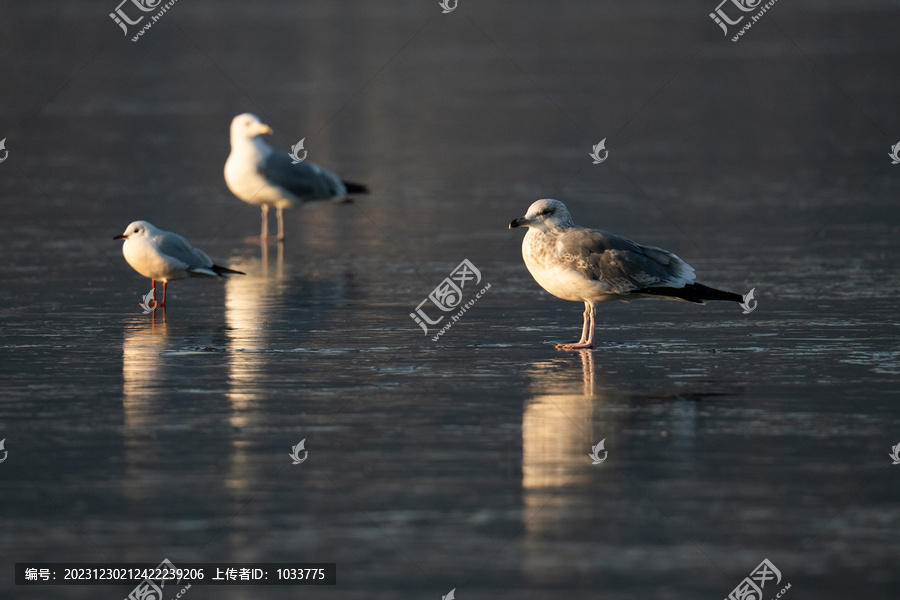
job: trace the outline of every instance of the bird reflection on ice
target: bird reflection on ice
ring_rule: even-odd
[[[242,262],[240,268],[247,276],[230,278],[225,285],[225,313],[229,350],[227,397],[231,406],[230,425],[237,430],[251,425],[257,414],[254,410],[255,404],[261,400],[259,391],[265,387],[267,354],[260,351],[270,346],[266,323],[281,304],[280,300],[284,293],[284,244],[278,242],[274,264],[270,265],[269,244],[260,244],[260,259]],[[229,459],[227,487],[237,492],[246,490],[254,480],[249,464],[245,444],[236,436],[233,440]]]
[[[126,330],[123,342],[123,377],[124,449],[125,475],[123,479],[124,494],[131,499],[141,499],[147,486],[141,471],[141,465],[152,452],[156,442],[147,433],[152,430],[156,402],[161,395],[160,385],[166,381],[166,362],[159,356],[168,350],[168,335],[164,318],[159,323],[154,319],[148,321],[142,316],[133,320]]]
[[[586,477],[581,458],[585,457],[585,449],[589,449],[593,442],[590,438],[591,410],[594,396],[594,360],[592,351],[580,351],[583,373],[583,388],[579,389],[572,385],[554,384],[554,379],[559,377],[555,362],[535,363],[532,370],[532,388],[541,392],[553,389],[554,393],[536,393],[526,404],[523,419],[523,485],[525,489],[538,490],[581,481]]]
[[[569,556],[555,552],[548,552],[548,542],[566,534],[568,529],[577,526],[579,519],[566,522],[566,518],[577,514],[595,500],[589,497],[585,484],[591,473],[590,448],[607,434],[594,435],[592,431],[593,406],[606,400],[610,392],[596,387],[595,376],[594,351],[581,349],[580,355],[534,363],[530,372],[532,397],[525,404],[522,427],[523,459],[523,515],[525,530],[523,549],[523,573],[530,583],[549,584],[570,580],[574,564]],[[578,367],[579,357],[582,377],[580,385],[572,376],[572,371]],[[560,365],[565,363],[573,368],[561,370]]]
[[[281,304],[280,299],[284,292],[284,243],[278,243],[274,268],[270,263],[268,244],[260,244],[261,259],[242,262],[240,267],[248,274],[243,277],[229,278],[225,286],[225,315],[229,345],[229,388],[228,397],[232,404],[232,427],[244,427],[247,423],[246,413],[249,402],[258,398],[254,390],[260,389],[265,376],[266,355],[258,351],[270,347],[266,323]]]
[[[525,404],[522,427],[523,457],[523,510],[524,530],[522,571],[530,584],[555,586],[570,582],[593,563],[591,557],[582,554],[583,545],[573,542],[585,531],[603,525],[614,530],[616,516],[603,509],[603,498],[598,496],[598,489],[613,489],[621,484],[623,431],[631,432],[627,437],[633,445],[629,449],[629,457],[652,456],[659,460],[658,440],[667,438],[666,446],[677,459],[679,473],[691,473],[696,467],[696,412],[694,394],[653,391],[635,396],[633,384],[609,381],[608,367],[595,368],[595,352],[581,349],[578,355],[533,363],[529,374],[531,398]],[[594,465],[589,456],[592,446],[605,439],[608,459]],[[652,505],[665,499],[648,497]],[[580,366],[581,382],[576,378]]]

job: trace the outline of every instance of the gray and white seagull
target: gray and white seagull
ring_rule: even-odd
[[[317,200],[344,201],[349,193],[368,193],[368,188],[364,185],[344,181],[336,174],[310,161],[295,163],[289,154],[272,148],[259,136],[273,133],[272,129],[252,113],[244,113],[233,118],[230,129],[231,151],[225,163],[224,175],[227,186],[242,201],[261,206],[262,216],[261,238],[248,238],[248,241],[270,242],[284,240],[283,209],[292,208],[300,203]],[[277,238],[268,236],[268,209],[275,206],[277,212],[278,232]]]
[[[739,294],[718,290],[695,282],[694,269],[674,254],[658,247],[644,246],[616,234],[576,226],[565,205],[556,199],[543,199],[532,203],[524,217],[513,219],[508,228],[529,227],[522,244],[524,262],[537,283],[552,295],[566,300],[584,302],[585,308],[581,340],[570,344],[557,344],[556,349],[567,350],[593,348],[596,304],[615,300],[626,301],[648,297],[680,300],[703,304],[708,300],[743,302],[743,297]]]
[[[155,306],[166,307],[167,282],[197,277],[206,278],[224,278],[229,274],[237,274],[244,275],[245,273],[216,265],[206,253],[194,247],[181,235],[159,229],[146,221],[140,220],[129,224],[122,234],[117,235],[112,239],[124,239],[123,254],[130,267],[145,277],[150,278],[153,292],[152,299],[156,300],[156,280],[163,281],[163,299]]]

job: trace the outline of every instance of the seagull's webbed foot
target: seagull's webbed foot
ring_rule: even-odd
[[[561,350],[572,350],[593,349],[593,343],[588,341],[584,342],[579,342],[567,344],[556,344],[554,349]]]

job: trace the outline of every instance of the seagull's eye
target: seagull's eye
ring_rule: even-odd
[[[545,209],[538,214],[543,215],[547,215],[552,214],[553,210],[551,209]]]

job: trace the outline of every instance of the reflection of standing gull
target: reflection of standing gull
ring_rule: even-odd
[[[269,331],[265,325],[282,306],[285,289],[285,281],[283,265],[283,244],[279,244],[277,265],[273,268],[269,264],[268,248],[261,244],[262,260],[245,260],[241,265],[250,275],[240,278],[230,278],[225,285],[225,317],[230,348],[229,357],[229,396],[233,407],[232,424],[235,428],[247,425],[244,409],[256,395],[254,391],[256,382],[262,382],[265,378],[263,373],[268,359],[262,351],[270,349]]]
[[[576,226],[564,204],[558,200],[542,199],[532,204],[524,217],[511,221],[509,228],[529,227],[523,241],[522,252],[527,268],[539,285],[553,295],[566,300],[583,302],[585,307],[582,335],[578,342],[556,345],[557,350],[593,348],[595,307],[598,303],[617,300],[627,301],[647,297],[683,300],[703,304],[708,300],[744,301],[741,295],[711,288],[694,282],[694,269],[672,253],[657,247],[643,246],[616,234]]]
[[[556,362],[538,362],[533,365],[530,376],[533,381],[531,388],[538,392],[526,404],[523,419],[523,488],[535,490],[581,481],[587,477],[584,456],[586,448],[590,448],[592,443],[590,427],[592,414],[594,365],[592,352],[583,351],[582,356],[583,386],[576,386],[559,381],[559,374],[553,372]]]
[[[522,462],[523,518],[525,529],[522,570],[524,578],[536,585],[551,585],[572,580],[576,558],[566,553],[572,544],[553,545],[555,540],[565,539],[571,528],[579,528],[583,523],[571,520],[573,515],[593,501],[587,489],[588,478],[595,475],[584,453],[595,442],[592,430],[593,404],[605,400],[606,394],[595,390],[593,352],[581,351],[581,381],[573,377],[578,367],[558,360],[536,362],[529,371],[529,390],[534,394],[526,403],[522,421]],[[611,472],[604,472],[604,477],[612,477]]]
[[[293,333],[286,335],[284,329],[276,325],[289,313],[292,322],[315,321],[322,306],[332,307],[335,296],[330,295],[327,302],[315,303],[316,296],[321,295],[320,282],[309,283],[292,273],[291,265],[283,262],[283,244],[278,243],[277,261],[270,261],[267,248],[262,246],[262,260],[244,260],[240,265],[250,274],[246,277],[229,279],[225,286],[225,307],[226,333],[228,340],[228,372],[227,395],[231,412],[229,419],[230,425],[237,430],[253,427],[265,412],[266,408],[262,403],[274,399],[270,389],[274,372],[282,378],[287,377],[283,361],[273,360],[286,344],[296,345],[299,336]],[[239,435],[234,441],[229,457],[227,485],[237,498],[260,482],[258,466],[251,461],[252,451]]]
[[[262,207],[262,227],[260,237],[251,239],[260,242],[279,241],[284,240],[283,208],[293,208],[296,204],[316,200],[344,200],[348,193],[367,193],[368,189],[363,185],[342,181],[338,175],[307,160],[295,164],[289,154],[273,149],[259,135],[272,133],[272,129],[261,122],[256,115],[245,113],[233,118],[230,131],[231,151],[225,165],[224,176],[229,189],[242,201]],[[277,210],[278,236],[271,239],[268,235],[268,210],[271,205]]]
[[[262,383],[266,380],[265,371],[270,355],[261,351],[271,346],[266,324],[271,318],[283,295],[282,255],[283,244],[278,244],[278,263],[275,269],[271,269],[268,263],[268,247],[262,246],[262,260],[243,260],[240,267],[250,275],[239,278],[230,278],[225,284],[225,310],[226,332],[228,339],[228,375],[227,396],[230,406],[229,423],[234,430],[238,431],[250,426],[259,413],[257,403],[261,398]],[[238,497],[252,487],[256,479],[247,444],[238,436],[234,436],[228,458],[228,469],[225,485]]]
[[[125,457],[125,474],[123,481],[125,495],[132,499],[139,499],[146,493],[150,494],[142,473],[142,464],[153,454],[155,442],[147,433],[158,424],[155,418],[156,403],[163,395],[163,391],[159,386],[168,379],[166,372],[167,362],[159,355],[168,350],[167,325],[147,324],[147,320],[141,319],[126,329],[122,349],[123,401]]]

